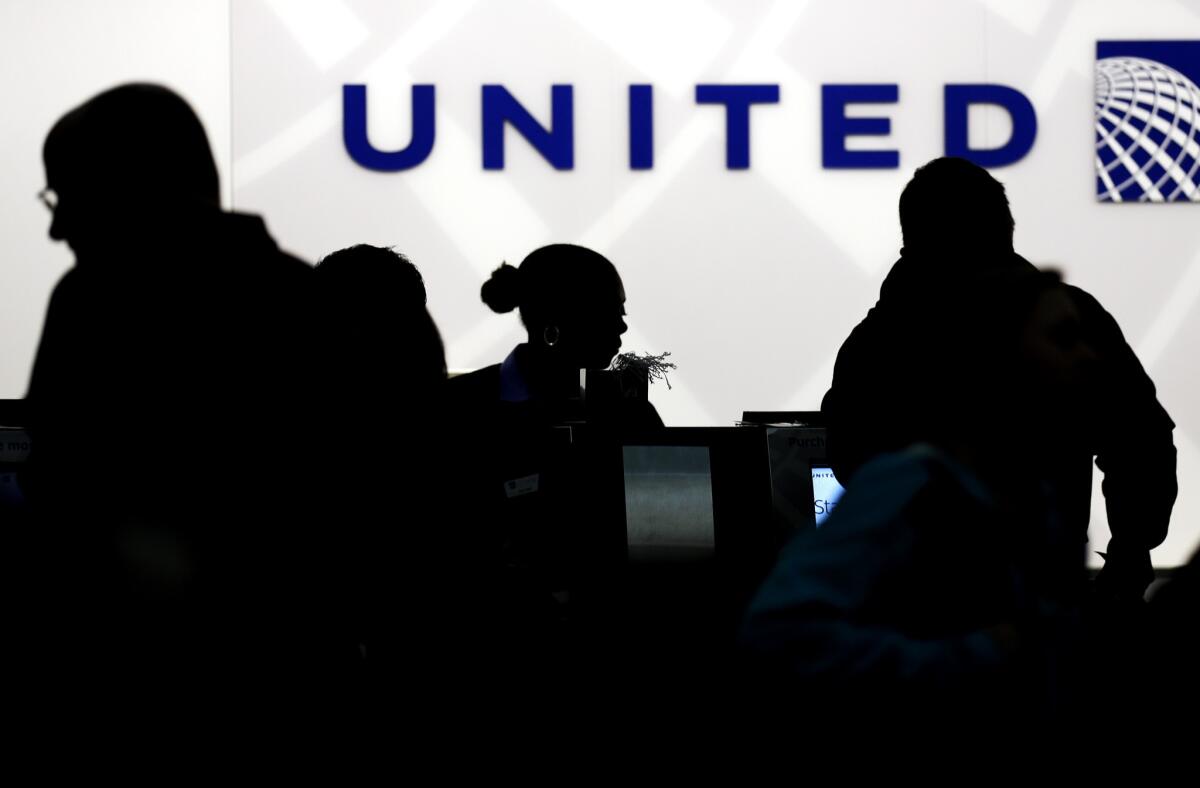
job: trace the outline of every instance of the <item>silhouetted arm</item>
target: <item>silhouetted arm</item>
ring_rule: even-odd
[[[1072,292],[1083,318],[1087,335],[1102,358],[1103,365],[1100,413],[1110,423],[1097,426],[1096,465],[1104,472],[1103,490],[1112,538],[1108,546],[1103,583],[1140,595],[1153,578],[1148,552],[1164,541],[1178,490],[1176,471],[1176,450],[1173,440],[1174,423],[1158,400],[1154,385],[1111,315],[1090,295],[1073,287]]]
[[[821,410],[827,429],[829,462],[836,476],[845,486],[859,468],[881,453],[902,449],[912,441],[914,434],[906,414],[911,408],[910,396],[916,383],[911,377],[924,377],[912,368],[912,357],[920,354],[917,349],[898,347],[896,327],[888,314],[876,306],[843,342],[837,356],[832,382],[822,401]]]
[[[869,427],[873,410],[867,394],[872,387],[870,377],[874,366],[869,356],[872,342],[869,317],[855,327],[839,349],[834,368],[833,380],[822,401],[821,410],[826,426],[828,459],[835,476],[845,485],[854,473],[873,453],[869,440],[877,435]]]

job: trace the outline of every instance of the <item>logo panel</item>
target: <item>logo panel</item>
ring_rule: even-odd
[[[1101,202],[1200,202],[1200,41],[1099,41],[1097,47],[1095,78],[1095,109],[1097,196]]]

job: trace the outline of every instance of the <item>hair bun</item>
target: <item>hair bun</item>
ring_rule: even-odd
[[[495,270],[481,288],[481,299],[490,309],[497,313],[509,313],[518,307],[520,303],[521,280],[518,269],[504,262],[500,267]]]

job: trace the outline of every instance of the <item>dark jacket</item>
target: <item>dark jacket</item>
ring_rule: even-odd
[[[505,564],[546,564],[550,557],[533,558],[534,554],[567,548],[556,541],[564,535],[556,525],[571,493],[557,489],[560,484],[573,485],[577,480],[571,466],[573,436],[560,425],[586,423],[591,435],[616,436],[623,432],[644,434],[664,426],[653,406],[645,399],[625,399],[612,390],[604,397],[595,397],[595,380],[616,384],[592,374],[593,390],[586,404],[573,400],[546,400],[530,394],[519,371],[524,350],[519,346],[503,365],[494,365],[448,380],[443,412],[469,434],[468,442],[477,448],[470,464],[461,468],[473,505],[486,507],[489,524],[477,544]],[[525,556],[517,559],[512,550]],[[501,521],[506,527],[493,527]],[[578,520],[577,513],[567,519]]]
[[[1084,538],[1090,514],[1092,458],[1105,475],[1103,485],[1112,535],[1105,574],[1127,588],[1144,589],[1152,578],[1148,552],[1164,540],[1177,491],[1176,454],[1172,436],[1174,424],[1157,399],[1155,388],[1110,314],[1090,295],[1077,287],[1068,287],[1082,318],[1084,334],[1103,360],[1103,385],[1096,393],[1095,411],[1107,417],[1078,448],[1077,461],[1065,463],[1060,480],[1066,521]],[[956,330],[946,323],[947,306],[961,296],[961,267],[905,255],[894,265],[882,285],[878,302],[844,342],[837,356],[832,384],[821,407],[828,424],[830,453],[836,475],[846,484],[861,465],[882,452],[898,450],[924,436],[915,433],[918,415],[945,376],[954,374],[955,359],[938,357],[928,351],[929,339]],[[1014,253],[987,262],[991,266],[1036,270],[1030,263]],[[1037,451],[1037,436],[1026,436],[1032,453]]]
[[[451,462],[458,494],[454,500],[459,530],[468,535],[461,554],[471,586],[473,627],[481,641],[492,640],[497,684],[509,687],[525,683],[547,693],[578,671],[582,652],[573,645],[572,637],[596,577],[610,571],[624,550],[623,521],[610,482],[620,483],[619,452],[580,450],[581,432],[560,426],[568,422],[579,424],[586,415],[588,440],[614,440],[623,429],[643,433],[663,426],[658,414],[645,399],[595,398],[594,378],[587,407],[577,401],[546,401],[532,396],[510,365],[523,354],[520,347],[504,365],[495,365],[448,380],[444,406],[455,454]]]
[[[225,665],[274,664],[281,651],[294,652],[296,634],[315,619],[299,600],[299,576],[311,572],[311,529],[301,517],[309,484],[300,484],[304,359],[310,266],[279,250],[260,218],[211,210],[160,213],[141,233],[75,265],[56,286],[49,305],[28,392],[33,443],[29,491],[44,534],[44,597],[65,640],[110,653],[78,652],[89,664],[171,672],[186,664]]]

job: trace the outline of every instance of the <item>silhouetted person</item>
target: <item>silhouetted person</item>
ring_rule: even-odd
[[[1195,670],[1200,661],[1200,550],[1186,564],[1177,570],[1151,598],[1149,606],[1155,650],[1144,670],[1138,673],[1135,691],[1150,698],[1153,718],[1183,720],[1183,730],[1190,732],[1200,710],[1200,679]]]
[[[330,253],[317,264],[315,280],[319,295],[321,342],[327,351],[323,361],[329,378],[349,377],[353,392],[343,404],[352,408],[365,398],[391,404],[391,413],[401,412],[403,401],[426,404],[446,377],[443,342],[426,308],[426,292],[422,277],[410,260],[392,250],[363,244]]]
[[[367,244],[358,244],[328,254],[318,262],[317,269],[321,288],[327,293],[345,293],[358,303],[375,295],[369,290],[374,284],[383,287],[385,291],[377,296],[377,305],[388,307],[383,314],[373,314],[373,319],[382,320],[398,312],[407,315],[413,310],[427,305],[427,294],[423,278],[417,268],[407,258],[390,247],[378,247]]]
[[[369,662],[393,672],[414,666],[414,660],[404,658],[436,652],[435,630],[447,612],[440,607],[440,586],[447,578],[435,574],[452,561],[453,547],[439,538],[450,529],[436,511],[445,504],[444,488],[447,469],[438,410],[446,375],[442,340],[426,306],[426,291],[419,270],[403,256],[388,248],[358,245],[329,254],[318,263],[316,273],[321,409],[336,451],[328,467],[328,549],[337,555],[339,596],[347,629],[364,647]]]
[[[130,83],[97,95],[58,120],[45,141],[44,161],[53,214],[50,237],[68,243],[77,259],[53,291],[28,390],[34,451],[31,494],[46,539],[45,588],[51,637],[46,651],[64,679],[180,703],[179,693],[280,682],[301,664],[308,671],[326,658],[316,654],[328,647],[309,529],[303,514],[299,410],[303,395],[306,303],[311,267],[280,250],[258,217],[222,212],[216,168],[202,124],[183,98],[160,86]]]
[[[959,360],[950,355],[930,356],[941,335],[965,330],[950,315],[964,303],[963,281],[986,271],[1035,270],[1013,250],[1013,220],[1002,184],[981,168],[963,159],[942,157],[918,169],[900,197],[900,216],[905,246],[881,287],[879,300],[842,345],[822,408],[828,424],[831,457],[836,475],[846,483],[871,457],[912,443],[915,427],[910,415],[956,380]],[[1080,396],[1090,412],[1106,414],[1106,422],[1096,421],[1079,439],[1073,456],[1064,460],[1057,482],[1064,491],[1065,517],[1083,540],[1090,515],[1092,458],[1104,473],[1103,486],[1112,536],[1098,587],[1115,599],[1138,600],[1154,577],[1148,552],[1164,540],[1176,494],[1174,424],[1157,399],[1153,385],[1113,319],[1093,297],[1078,288],[1069,287],[1086,339],[1105,360],[1096,387]],[[1021,428],[1011,438],[1036,452],[1043,438],[1033,429]]]
[[[580,432],[568,432],[557,425],[586,423],[589,436],[661,428],[661,419],[646,399],[621,397],[615,382],[598,373],[608,367],[618,352],[625,330],[625,288],[613,264],[601,255],[578,245],[556,244],[535,250],[516,268],[503,264],[481,288],[482,301],[497,313],[518,310],[529,337],[501,363],[450,380],[447,389],[448,416],[463,426],[457,449],[467,460],[460,463],[466,495],[459,497],[474,512],[466,519],[476,531],[472,560],[484,582],[485,625],[495,630],[494,668],[507,686],[553,687],[558,680],[551,676],[572,662],[563,651],[578,599],[579,579],[586,565],[601,558],[604,525],[613,526],[595,511],[595,494],[585,489],[591,474],[579,467]],[[588,370],[588,391],[581,391],[581,370]]]
[[[1058,465],[1087,427],[1088,414],[1076,404],[1081,392],[1093,384],[1101,359],[1083,337],[1081,315],[1070,292],[1052,276],[1018,270],[960,281],[960,298],[943,306],[943,316],[955,319],[958,329],[928,336],[929,366],[954,357],[957,372],[911,413],[913,445],[872,458],[853,477],[834,514],[818,529],[801,533],[786,549],[747,614],[742,639],[756,674],[770,676],[764,691],[772,707],[791,708],[795,725],[840,736],[875,731],[903,737],[906,725],[923,738],[961,726],[968,736],[1000,731],[1007,737],[1026,734],[1076,708],[1084,546],[1062,523],[1054,478]],[[1039,444],[1033,451],[1012,435],[1025,430],[1037,431]]]
[[[614,266],[600,254],[580,246],[557,243],[534,251],[517,268],[504,264],[494,272],[481,289],[482,301],[498,314],[518,310],[529,337],[527,342],[517,346],[503,362],[455,379],[451,384],[452,400],[469,407],[506,410],[513,406],[536,412],[543,424],[585,420],[617,427],[640,429],[659,427],[662,423],[652,405],[641,399],[602,397],[597,403],[580,392],[580,370],[605,370],[618,353],[626,327],[624,286]]]

